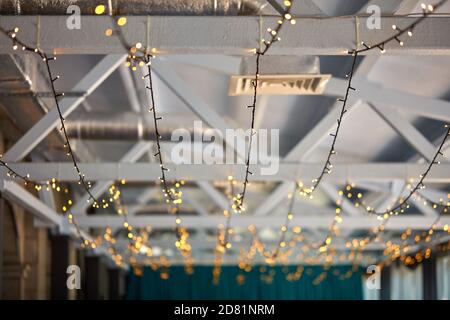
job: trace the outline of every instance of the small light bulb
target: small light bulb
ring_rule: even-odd
[[[95,9],[95,14],[100,15],[104,13],[105,11],[105,6],[102,4],[98,5],[97,5]]]
[[[127,18],[125,17],[121,17],[117,20],[117,24],[120,26],[124,26],[127,22]]]

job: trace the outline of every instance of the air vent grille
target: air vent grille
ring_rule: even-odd
[[[321,95],[323,92],[326,84],[332,76],[328,74],[299,74],[295,75],[291,74],[287,75],[278,75],[260,75],[258,82],[258,94],[267,95]],[[253,95],[253,84],[254,76],[248,75],[230,76],[229,96],[249,95]]]

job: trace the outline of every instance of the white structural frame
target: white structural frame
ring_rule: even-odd
[[[222,54],[251,55],[259,35],[258,17],[174,17],[151,17],[151,28],[147,25],[147,17],[130,16],[124,32],[129,39],[152,39],[151,45],[168,54]],[[91,35],[88,39],[65,29],[66,16],[43,16],[36,25],[37,17],[5,16],[0,22],[1,26],[19,25],[28,32],[21,35],[21,40],[27,43],[39,43],[40,48],[49,52],[55,51],[68,54],[85,53],[108,54],[73,88],[73,92],[85,92],[84,96],[61,99],[62,115],[67,116],[121,64],[125,56],[119,42],[108,39],[102,34],[88,31],[110,27],[110,17],[84,17],[83,30]],[[420,116],[442,121],[450,121],[450,102],[435,98],[425,97],[384,87],[370,81],[365,77],[380,56],[378,49],[367,53],[354,78],[358,91],[351,96],[347,112],[366,102],[426,160],[430,160],[436,148],[408,121],[403,118],[397,110],[406,110]],[[359,24],[355,24],[355,17],[322,18],[298,18],[295,26],[287,30],[281,43],[271,50],[271,54],[284,54],[346,55],[356,42],[356,34],[370,44],[391,36],[391,25],[407,25],[416,18],[388,16],[382,19],[384,27],[379,30],[371,31],[364,27],[366,17],[358,17]],[[278,181],[282,182],[250,216],[233,216],[233,226],[245,228],[251,224],[260,227],[274,227],[283,223],[283,216],[267,216],[281,202],[292,189],[293,183],[301,179],[306,182],[315,178],[323,164],[304,163],[309,155],[336,125],[340,104],[336,103],[331,110],[302,141],[297,144],[280,164],[280,172],[273,176],[263,176],[256,171],[251,181]],[[322,186],[323,191],[336,202],[336,184],[352,181],[375,185],[381,182],[392,182],[390,194],[380,207],[387,205],[397,198],[406,182],[417,181],[419,174],[423,172],[425,164],[413,163],[334,163],[333,173]],[[55,178],[61,181],[73,182],[79,180],[70,163],[20,163],[60,122],[55,108],[53,108],[37,123],[6,153],[4,158],[14,169],[31,174],[31,179],[44,180]],[[135,163],[152,147],[150,142],[139,142],[117,163],[81,163],[80,166],[88,181],[97,181],[91,192],[100,196],[114,181],[121,180],[146,182],[158,180],[160,165],[153,163]],[[171,178],[194,181],[221,210],[229,209],[229,200],[208,181],[225,180],[230,174],[240,181],[244,172],[242,165],[166,165],[171,169]],[[387,54],[417,55],[450,54],[450,38],[443,30],[450,30],[450,20],[432,16],[419,26],[405,48],[399,48],[395,43],[386,46]],[[160,80],[170,89],[202,120],[211,127],[223,130],[232,127],[197,96],[165,61],[155,63],[154,70]],[[6,198],[21,205],[48,225],[63,227],[67,225],[62,215],[11,180],[1,172],[0,189]],[[412,199],[423,215],[394,217],[386,224],[386,230],[399,231],[409,228],[420,230],[427,229],[435,219],[436,212]],[[80,215],[77,220],[82,227],[120,227],[124,221],[119,216],[103,215],[87,216],[83,214],[89,205],[87,196],[83,196],[72,210]],[[339,228],[346,230],[365,230],[378,226],[380,222],[375,217],[365,216],[344,199],[343,207],[347,215]],[[183,226],[196,229],[214,229],[224,216],[208,214],[204,207],[194,199],[187,200],[200,216],[183,216]],[[155,229],[173,229],[173,216],[136,216],[137,206],[130,214],[130,223],[136,226],[152,225]],[[292,223],[307,229],[326,229],[330,224],[330,214],[326,216],[303,216],[294,218]],[[427,178],[426,183],[450,183],[450,163],[444,163],[435,167]],[[332,78],[323,92],[328,96],[341,96],[347,84],[345,79]],[[143,205],[159,190],[155,187],[145,191],[137,201]],[[438,190],[428,189],[420,192],[436,199],[449,196]],[[129,97],[134,111],[139,111],[138,96],[134,91]],[[12,53],[9,41],[0,41],[0,53]],[[450,223],[449,217],[443,217],[437,228]],[[127,86],[132,80],[129,75],[122,73]],[[269,25],[278,18],[264,17]],[[164,32],[170,26],[171,36]],[[191,31],[192,27],[199,31],[194,35]],[[325,35],[317,40],[317,33]],[[240,158],[245,158],[245,154],[239,154]]]

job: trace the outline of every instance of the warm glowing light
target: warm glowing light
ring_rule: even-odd
[[[105,11],[105,6],[102,4],[98,5],[95,8],[95,14],[100,15],[104,13]]]
[[[120,26],[124,26],[127,22],[127,18],[125,17],[121,17],[117,20],[117,24]]]

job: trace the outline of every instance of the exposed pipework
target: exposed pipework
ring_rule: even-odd
[[[116,15],[220,15],[256,15],[263,14],[262,9],[265,6],[256,0],[152,0],[112,0],[113,13]],[[55,0],[51,1],[45,0],[0,0],[0,13],[4,15],[66,15],[68,6],[73,5],[79,6],[83,15],[93,15],[95,7],[102,2],[95,0]]]
[[[145,120],[140,114],[129,112],[113,114],[106,113],[90,113],[84,117],[81,117],[76,120],[66,120],[66,128],[69,138],[89,140],[156,140],[154,132],[154,128],[152,123],[146,124]],[[167,126],[167,125],[158,130],[164,141],[171,141],[172,132],[177,129],[182,128],[182,126]],[[191,136],[193,138],[193,129],[189,128]]]

